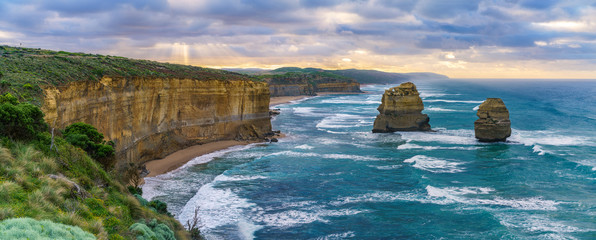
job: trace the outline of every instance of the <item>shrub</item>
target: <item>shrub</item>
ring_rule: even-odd
[[[142,207],[143,206],[146,206],[150,203],[140,195],[138,194],[134,194],[134,197],[138,200]]]
[[[102,133],[98,132],[94,126],[80,122],[78,123],[74,123],[66,127],[63,133],[66,140],[73,145],[79,147],[88,153],[93,158],[102,164],[105,169],[109,169],[113,166],[115,162],[113,142],[106,142]]]
[[[153,219],[145,224],[141,222],[133,224],[129,229],[135,236],[137,240],[175,240],[174,232],[163,223],[158,223],[156,219]]]
[[[48,220],[44,220],[40,221],[29,218],[15,218],[13,219],[8,219],[0,222],[0,239],[80,239],[84,240],[91,239],[96,239],[95,236],[90,233],[83,231],[81,228],[53,222]]]
[[[28,103],[18,103],[17,98],[8,93],[0,96],[0,134],[14,140],[30,140],[35,138],[37,134],[48,129],[48,126],[43,118],[44,114],[38,107]]]
[[[166,203],[159,200],[153,200],[149,202],[147,206],[151,208],[155,209],[155,211],[159,213],[164,214],[171,216],[167,209],[167,205]]]
[[[143,191],[142,193],[142,188],[133,186],[129,186],[127,187],[129,192],[134,195],[142,195]]]

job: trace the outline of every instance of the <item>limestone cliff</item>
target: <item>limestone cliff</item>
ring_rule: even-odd
[[[286,96],[296,96],[305,95],[312,96],[316,95],[314,88],[310,85],[306,83],[302,83],[304,84],[270,84],[269,86],[271,97]]]
[[[332,83],[321,83],[314,85],[310,83],[285,84],[281,83],[275,84],[270,84],[270,89],[271,97],[284,96],[297,96],[302,95],[315,96],[317,92],[361,92],[360,88],[360,84],[356,82],[334,82]]]
[[[509,119],[509,113],[503,101],[499,98],[487,98],[479,107],[477,115],[479,119],[475,121],[474,126],[476,138],[483,142],[490,142],[505,141],[511,134],[511,123]]]
[[[376,133],[402,131],[430,131],[429,117],[421,112],[424,108],[424,106],[415,85],[409,81],[396,87],[386,90],[382,97],[382,102],[378,109],[380,113],[375,120],[372,132]]]
[[[316,95],[316,92],[361,92],[359,83],[353,79],[348,78],[338,75],[322,72],[287,72],[283,74],[267,75],[260,75],[259,77],[270,84],[271,97],[283,96]]]
[[[99,81],[77,81],[58,87],[49,86],[44,88],[45,96],[42,109],[46,115],[45,119],[51,125],[58,128],[63,128],[74,122],[85,122],[93,125],[109,139],[115,142],[118,160],[140,162],[163,157],[173,152],[192,145],[226,139],[234,139],[251,137],[260,138],[271,131],[269,113],[269,89],[266,83],[242,80],[207,80],[164,78],[116,78],[104,77]]]

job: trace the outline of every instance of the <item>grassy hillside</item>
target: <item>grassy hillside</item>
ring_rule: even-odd
[[[0,94],[9,92],[23,100],[39,104],[39,97],[42,92],[40,86],[47,85],[58,85],[75,81],[97,81],[104,76],[119,77],[148,77],[171,78],[187,78],[201,80],[217,79],[222,80],[254,80],[246,75],[226,71],[183,65],[163,63],[153,61],[132,59],[121,57],[47,50],[40,49],[0,46]]]
[[[271,84],[291,84],[306,83],[310,83],[315,85],[319,83],[345,82],[356,82],[354,79],[326,72],[311,72],[288,72],[277,74],[267,74],[255,76]]]
[[[374,70],[345,69],[343,70],[328,70],[316,68],[284,67],[269,71],[264,70],[258,71],[252,68],[251,72],[231,69],[231,71],[236,71],[248,74],[261,75],[266,75],[290,73],[326,73],[331,74],[337,77],[338,76],[355,80],[362,84],[374,84],[397,83],[414,80],[431,80],[448,79],[448,77],[440,74],[422,72],[420,73],[393,73]]]
[[[68,131],[56,130],[53,138],[43,119],[43,114],[39,108],[28,103],[20,103],[10,94],[0,95],[0,230],[0,240],[17,236],[21,239],[46,237],[50,239],[55,238],[57,233],[66,234],[65,239],[72,235],[96,237],[100,239],[147,239],[142,236],[161,236],[154,239],[186,239],[187,234],[182,226],[167,213],[165,204],[157,201],[147,202],[138,195],[132,195],[141,190],[133,187],[127,188],[124,184],[139,179],[138,168],[132,164],[123,171],[117,171],[104,164],[103,167],[98,161],[113,152],[108,151],[101,156],[90,157],[89,153],[98,153],[96,149],[79,148],[71,144],[80,144],[111,148],[106,145],[91,143],[92,139],[103,143],[103,137],[90,125],[82,125]],[[73,226],[83,230],[70,231]]]

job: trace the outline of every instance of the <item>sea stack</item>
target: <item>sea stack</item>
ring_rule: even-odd
[[[474,122],[475,135],[478,140],[482,142],[492,142],[505,141],[511,134],[511,123],[509,117],[509,113],[503,101],[499,98],[487,98],[479,107],[477,115],[480,118]]]
[[[424,106],[415,85],[409,81],[396,87],[386,90],[382,98],[382,102],[378,109],[380,113],[375,120],[372,132],[375,133],[382,133],[400,131],[429,131],[431,128],[429,124],[429,117],[421,112],[424,108]]]

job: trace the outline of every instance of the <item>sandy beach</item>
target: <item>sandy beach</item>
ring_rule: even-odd
[[[196,145],[185,149],[180,150],[169,155],[162,159],[154,160],[150,161],[146,163],[146,167],[150,172],[146,177],[151,177],[166,173],[170,171],[174,170],[182,166],[189,161],[196,157],[206,154],[225,149],[233,146],[240,145],[246,145],[252,142],[244,142],[232,140],[228,140],[226,141],[220,141],[208,143],[200,145]]]

